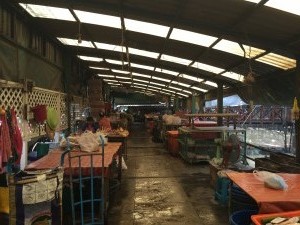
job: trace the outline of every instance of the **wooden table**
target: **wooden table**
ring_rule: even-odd
[[[255,177],[253,173],[243,173],[231,172],[227,174],[229,179],[243,190],[255,200],[258,205],[259,209],[259,213],[272,213],[288,211],[299,210],[300,208],[300,174],[296,174],[278,173],[285,181],[288,185],[288,190],[277,190],[265,187],[263,182],[259,180]]]
[[[106,137],[108,138],[108,142],[111,143],[120,142],[122,143],[121,150],[122,154],[125,158],[126,160],[127,158],[127,137],[129,136],[125,136],[114,134],[108,134]]]

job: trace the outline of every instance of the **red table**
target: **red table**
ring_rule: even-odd
[[[259,213],[272,213],[288,211],[299,210],[300,208],[300,174],[296,174],[278,173],[285,181],[288,185],[288,190],[277,190],[265,187],[263,182],[255,178],[254,174],[250,173],[241,173],[231,172],[227,174],[229,179],[236,184],[255,200],[259,207]]]
[[[38,160],[28,165],[24,170],[38,170],[51,169],[60,166],[61,155],[62,155],[64,151],[60,149],[56,149],[51,151],[45,156]],[[115,158],[119,156],[119,150],[122,144],[123,143],[108,143],[104,149],[104,163],[103,168],[105,168],[105,172],[107,175],[107,170],[112,163]],[[83,175],[90,173],[91,164],[90,157],[81,157],[81,166]],[[102,156],[98,155],[94,157],[93,163],[94,172],[99,173],[101,172],[102,164]],[[68,153],[64,159],[64,164],[63,162],[64,170],[65,174],[69,174],[70,169],[68,160]],[[72,159],[73,174],[78,174],[79,164],[78,160]],[[90,153],[84,152],[77,150],[71,150],[70,155],[75,156],[89,154],[94,154],[98,152]],[[119,160],[119,164],[122,162]]]

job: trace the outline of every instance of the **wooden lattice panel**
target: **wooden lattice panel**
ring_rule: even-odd
[[[23,95],[22,90],[21,88],[5,87],[0,87],[0,101],[1,107],[4,106],[5,108],[5,109],[14,107],[14,108],[16,112],[17,116],[22,116],[23,106]]]
[[[60,106],[59,104],[60,110],[60,130],[62,130],[68,128],[68,116],[67,99],[67,95],[65,94],[60,94]]]

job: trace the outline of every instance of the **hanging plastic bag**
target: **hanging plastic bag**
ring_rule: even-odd
[[[260,171],[254,170],[253,173],[255,177],[259,180],[264,182],[264,185],[269,188],[282,190],[286,190],[288,187],[288,186],[282,177],[277,174],[271,172],[265,171]]]
[[[81,151],[90,152],[98,151],[99,149],[99,141],[95,135],[91,132],[86,132],[82,134],[77,138],[77,140],[80,146],[81,150]]]

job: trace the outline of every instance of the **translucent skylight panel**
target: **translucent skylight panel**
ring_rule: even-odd
[[[151,58],[155,58],[156,59],[158,57],[159,53],[147,51],[133,48],[131,48],[129,46],[128,50],[130,54],[138,55],[147,57]]]
[[[129,75],[130,73],[127,71],[122,70],[112,69],[112,72],[116,73],[120,73]]]
[[[102,70],[109,70],[109,68],[101,67],[94,67],[90,66],[89,68],[91,69]]]
[[[121,81],[120,82],[120,83],[125,84],[131,84],[133,82],[129,82],[125,81],[127,82]]]
[[[235,73],[230,71],[231,72],[226,72],[220,75],[223,76],[233,79],[234,80],[236,80],[242,82],[243,82],[244,78],[244,76],[240,74]]]
[[[112,64],[123,65],[124,62],[124,66],[125,65],[128,63],[126,61],[122,62],[122,61],[119,60],[105,59],[106,61],[107,62]]]
[[[119,82],[117,80],[107,79],[103,79],[104,81],[109,82]]]
[[[148,85],[139,83],[134,83],[135,86],[139,86],[146,87]]]
[[[300,4],[299,0],[283,0],[285,1],[279,0],[270,0],[264,5],[280,10],[294,14],[299,15],[300,15]]]
[[[195,62],[192,66],[192,67],[206,71],[218,74],[219,73],[223,72],[224,70],[224,69],[217,67],[202,63],[198,62]]]
[[[69,10],[65,8],[52,7],[48,6],[38,5],[31,4],[19,3],[21,7],[23,7],[31,16],[36,17],[43,18],[54,19],[70,21],[76,21]]]
[[[190,88],[193,88],[191,89],[197,90],[203,92],[207,92],[207,90],[197,87],[194,86]]]
[[[247,1],[255,3],[258,3],[262,0],[244,0]]]
[[[129,80],[132,78],[128,77],[116,76],[116,78],[120,79]]]
[[[163,60],[171,62],[180,64],[184,65],[188,65],[193,61],[185,59],[181,58],[168,55],[164,54],[161,55],[161,60]]]
[[[116,76],[110,75],[98,74],[99,77],[105,77],[110,78],[114,78]]]
[[[113,16],[102,14],[95,13],[77,10],[74,10],[75,13],[81,22],[84,23],[99,25],[104,26],[121,29],[121,21],[120,17]]]
[[[148,87],[158,90],[161,90],[161,87],[154,86],[148,85]]]
[[[134,88],[142,89],[146,89],[146,87],[143,87],[137,86],[135,84]]]
[[[172,95],[172,94],[162,91],[159,92],[167,95]],[[174,93],[175,93],[175,92],[174,91]]]
[[[150,82],[150,84],[151,84],[164,87],[166,85],[158,83],[154,82]]]
[[[184,74],[181,75],[181,76],[186,79],[198,82],[202,82],[203,80],[203,79],[188,75]]]
[[[89,61],[100,62],[104,60],[101,58],[96,57],[92,57],[86,56],[78,55],[78,59],[79,58],[86,61]]]
[[[177,85],[185,87],[189,87],[190,85],[191,84],[187,84],[175,81],[170,82],[173,84],[177,84]]]
[[[160,68],[156,68],[155,71],[168,74],[175,76],[178,75],[178,72],[168,70]]]
[[[193,94],[192,93],[191,91],[183,90],[181,91],[189,94]]]
[[[296,60],[294,59],[289,58],[284,56],[273,53],[270,53],[256,59],[256,61],[262,62],[285,70],[290,69],[296,67]]]
[[[107,83],[112,86],[120,86],[122,84],[116,83],[109,83],[111,82]]]
[[[209,81],[205,81],[204,84],[215,87],[218,87],[217,83],[216,83]]]
[[[86,47],[90,48],[94,48],[93,44],[91,43],[93,42],[82,40],[81,43],[78,43],[78,40],[76,39],[61,38],[57,37],[57,38],[62,44],[74,46]]]
[[[148,83],[149,81],[137,79],[135,78],[133,78],[134,81],[143,82],[144,83]]]
[[[230,41],[228,40],[223,39],[212,48],[215,49],[233,54],[243,57],[244,57],[244,52],[243,50],[237,42]],[[248,58],[252,58],[256,56],[265,52],[265,50],[260,49],[246,45],[242,45],[244,49],[246,54],[245,56]]]
[[[166,82],[170,82],[171,80],[158,77],[152,76],[152,79],[158,80]]]
[[[167,92],[173,93],[175,93],[177,92],[167,89],[162,89],[164,90],[160,92],[164,93]]]
[[[154,67],[150,66],[143,65],[134,63],[129,64],[132,66],[130,67],[134,67],[148,70],[154,70]]]
[[[127,50],[123,47],[122,49],[122,46],[117,45],[113,45],[104,43],[95,42],[96,47],[99,49],[107,50],[111,51],[124,52]]]
[[[147,34],[156,36],[165,37],[167,36],[169,29],[169,27],[151,23],[135,20],[125,18],[124,20],[125,24],[126,30]]]
[[[149,78],[152,76],[143,74],[133,72],[132,74],[133,76],[142,77]]]
[[[176,90],[181,91],[182,89],[176,87],[170,86],[168,87],[171,89],[172,89]]]
[[[190,96],[183,94],[179,92],[176,93],[176,94],[181,96],[188,97]]]
[[[170,39],[172,39],[180,41],[194,44],[206,47],[208,47],[214,42],[218,39],[217,38],[211,36],[185,30],[174,28],[170,36]]]

